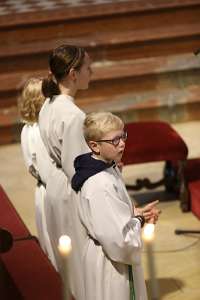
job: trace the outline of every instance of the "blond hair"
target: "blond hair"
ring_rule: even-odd
[[[109,112],[94,112],[89,114],[88,114],[85,119],[83,126],[84,137],[85,137],[86,142],[99,140],[106,134],[112,131],[123,129],[124,125],[123,121],[117,116]]]
[[[26,122],[31,123],[37,122],[40,110],[44,102],[45,98],[42,93],[42,79],[38,78],[30,78],[25,84],[22,91],[21,95],[18,100],[18,107],[19,113],[22,119],[22,121]]]

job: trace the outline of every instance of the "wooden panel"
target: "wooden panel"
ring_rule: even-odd
[[[23,15],[17,15],[12,18],[8,16],[4,16],[0,25],[0,37],[4,42],[0,49],[0,129],[9,136],[8,141],[14,133],[8,128],[13,126],[15,132],[18,127],[19,121],[16,108],[17,98],[25,81],[32,76],[46,76],[48,69],[48,57],[50,50],[63,43],[77,44],[85,47],[92,57],[94,64],[94,71],[89,89],[78,93],[77,102],[83,110],[89,111],[100,108],[128,114],[128,110],[142,110],[168,106],[173,92],[177,98],[173,105],[199,102],[198,88],[200,75],[199,73],[200,65],[192,60],[192,53],[200,47],[200,0],[179,0],[171,1],[154,0],[150,2],[142,0],[138,1],[127,1],[119,3],[111,3],[94,6],[79,7],[62,10],[28,13]],[[184,93],[180,94],[176,91],[183,88]]]

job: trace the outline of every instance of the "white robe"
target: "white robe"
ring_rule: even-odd
[[[28,170],[32,165],[39,175],[43,183],[46,183],[51,164],[51,160],[42,141],[39,130],[38,124],[34,123],[33,125],[27,124],[23,127],[21,134],[21,145],[25,164]],[[35,209],[36,225],[38,234],[38,238],[41,246],[44,251],[48,256],[54,266],[56,267],[55,260],[52,248],[47,230],[45,213],[44,210],[44,206],[46,199],[46,190],[44,186],[40,184],[36,186],[35,195]]]
[[[80,257],[82,250],[82,245],[85,238],[83,229],[79,222],[77,203],[77,196],[71,187],[71,179],[74,174],[74,159],[79,155],[89,151],[88,147],[84,139],[82,126],[86,115],[74,104],[72,97],[64,95],[59,95],[51,101],[47,98],[40,112],[39,121],[39,125],[42,138],[51,157],[57,166],[57,169],[53,169],[47,181],[47,197],[48,201],[45,208],[47,219],[47,228],[53,247],[54,253],[62,276],[62,267],[57,247],[59,237],[64,234],[69,235],[72,240],[72,252],[69,261],[69,278],[71,291],[77,300],[84,300],[83,281],[80,265],[81,261]]]
[[[84,273],[85,287],[85,299],[90,300],[130,300],[128,265],[132,265],[134,286],[136,300],[147,300],[146,289],[141,262],[141,252],[142,248],[141,233],[141,225],[139,220],[133,217],[133,209],[132,204],[125,187],[118,168],[111,167],[89,178],[84,184],[80,192],[80,201],[79,210],[81,221],[86,230],[88,236],[83,249],[82,261]]]

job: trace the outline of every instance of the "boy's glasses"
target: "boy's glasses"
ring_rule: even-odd
[[[115,146],[115,147],[119,145],[121,139],[124,143],[126,141],[128,134],[127,136],[127,132],[123,132],[122,135],[116,137],[112,139],[104,140],[99,140],[95,142],[104,142],[109,143]]]

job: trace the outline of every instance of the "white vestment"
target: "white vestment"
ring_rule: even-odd
[[[77,300],[84,300],[83,295],[83,280],[80,266],[81,262],[82,245],[85,237],[78,216],[77,200],[78,196],[74,192],[71,187],[71,179],[74,174],[74,160],[77,156],[86,152],[89,150],[83,136],[83,122],[85,118],[85,114],[74,104],[72,96],[60,95],[55,97],[51,100],[47,98],[40,112],[39,121],[40,132],[44,143],[57,168],[54,168],[47,181],[47,197],[48,201],[45,209],[47,220],[47,228],[53,248],[54,253],[62,275],[62,268],[57,247],[59,237],[64,234],[69,235],[72,241],[72,252],[69,261],[69,278],[71,291]]]
[[[86,230],[88,237],[83,248],[82,261],[84,273],[85,289],[85,299],[90,300],[130,300],[130,292],[128,265],[132,265],[132,271],[134,286],[136,300],[147,300],[147,296],[146,289],[141,262],[141,252],[142,248],[141,233],[141,224],[139,220],[134,217],[132,204],[127,192],[120,173],[117,167],[111,167],[87,179],[83,185],[80,194],[79,210],[81,221]]]
[[[21,134],[21,145],[25,164],[28,170],[33,166],[38,176],[37,180],[40,178],[42,183],[46,184],[47,179],[51,165],[51,160],[42,141],[39,130],[38,124],[34,123],[33,125],[26,124],[23,128]],[[38,234],[38,238],[41,246],[44,251],[48,256],[54,266],[56,267],[52,248],[47,230],[46,219],[44,209],[46,198],[46,189],[43,184],[39,183],[36,187],[35,194],[35,209],[36,225]]]

